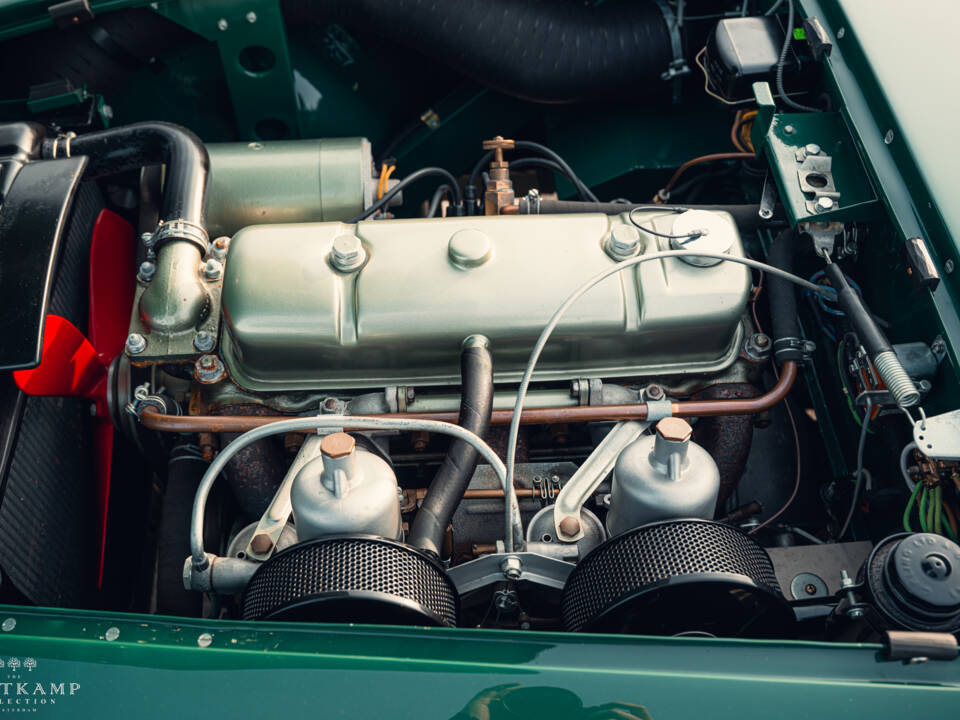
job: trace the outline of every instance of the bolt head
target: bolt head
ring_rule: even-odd
[[[148,248],[153,247],[155,237],[154,233],[149,232],[141,233],[140,238],[141,242]]]
[[[225,259],[229,247],[230,239],[231,238],[224,236],[218,238],[211,244],[211,253],[214,259],[221,262]]]
[[[820,155],[821,149],[819,145],[812,143],[805,145],[804,149],[807,155]]]
[[[692,432],[692,427],[685,419],[677,417],[669,417],[661,419],[657,424],[656,429],[657,434],[665,440],[676,442],[684,442],[690,439]]]
[[[140,264],[138,272],[138,279],[144,282],[150,282],[156,273],[156,263],[146,260]]]
[[[795,131],[795,130],[794,126],[787,124],[784,128],[784,132],[788,135],[792,135]]]
[[[625,258],[634,255],[641,248],[641,236],[639,230],[633,226],[623,225],[617,225],[612,228],[610,234],[610,250],[615,256]]]
[[[834,209],[835,205],[835,201],[831,197],[823,196],[818,198],[816,202],[816,210],[819,212],[826,212]]]
[[[211,355],[204,355],[199,358],[198,363],[199,367],[203,369],[211,369],[215,368],[216,364],[216,359]]]
[[[863,617],[864,611],[860,608],[850,608],[847,612],[847,616],[852,619],[857,619]]]
[[[947,259],[944,265],[945,272],[950,275],[954,271],[955,265],[954,261],[951,259]]]
[[[501,564],[501,569],[505,577],[509,580],[518,580],[522,574],[522,565],[520,558],[511,555],[505,558]]]
[[[646,398],[650,400],[660,400],[664,398],[666,394],[664,389],[662,386],[655,384],[651,384],[646,387],[645,392]]]
[[[247,13],[245,17],[248,23],[255,23],[257,20],[257,16],[255,12],[251,11]]]
[[[214,335],[207,331],[200,331],[195,335],[193,343],[196,350],[205,353],[211,352],[216,344],[216,339]]]
[[[221,31],[226,31],[229,26],[228,21],[224,18],[220,18],[217,22],[217,28]]]
[[[209,647],[212,643],[212,634],[208,633],[203,633],[198,636],[197,641],[198,646],[202,648]]]
[[[221,262],[211,257],[204,265],[203,270],[203,274],[206,279],[212,281],[219,279],[222,273],[223,266],[222,266]]]
[[[760,333],[754,334],[754,341],[757,347],[764,348],[768,347],[770,343],[770,338],[766,334]]]
[[[580,521],[576,518],[571,516],[567,516],[560,522],[559,527],[560,531],[567,537],[571,537],[579,534],[582,528]]]
[[[109,642],[115,641],[119,638],[120,634],[120,629],[114,626],[110,626],[104,633],[104,638]]]
[[[147,346],[147,340],[142,334],[136,333],[129,334],[125,344],[125,348],[128,354],[133,355],[139,354],[145,351]]]
[[[4,632],[9,632],[15,629],[17,623],[15,618],[9,617],[4,619],[0,628]]]
[[[273,546],[273,542],[267,533],[259,533],[251,540],[251,549],[258,555],[263,555],[270,551]]]
[[[354,452],[356,441],[351,435],[341,432],[326,435],[321,442],[321,452],[323,456],[334,458],[339,458],[347,456]]]
[[[358,268],[367,257],[359,238],[351,234],[342,234],[335,238],[331,249],[330,258],[332,265],[338,270],[346,272]]]

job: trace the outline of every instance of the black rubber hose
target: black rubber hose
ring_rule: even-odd
[[[161,502],[161,511],[158,534],[157,597],[157,610],[158,614],[192,617],[201,617],[203,598],[202,593],[186,590],[183,584],[183,573],[184,559],[190,556],[189,536],[191,516],[195,494],[204,473],[209,465],[197,451],[183,445],[172,452],[168,461],[166,487]]]
[[[504,93],[539,102],[558,103],[620,98],[639,88],[664,84],[660,77],[674,57],[664,14],[655,0],[625,3],[604,3],[594,7],[579,0],[546,0],[523,2],[516,0],[458,0],[452,3],[423,0],[284,0],[283,9],[290,26],[309,22],[346,25],[391,40],[448,65],[480,83]]]
[[[781,206],[775,208],[773,216],[767,220],[759,216],[760,205],[717,205],[632,203],[602,202],[597,203],[589,202],[542,199],[532,208],[526,198],[520,198],[518,202],[520,214],[547,214],[600,213],[615,215],[627,212],[635,208],[662,212],[690,210],[727,211],[733,218],[741,233],[753,232],[760,227],[766,227],[782,223],[784,218]]]
[[[837,263],[832,262],[825,265],[825,273],[831,284],[837,291],[839,305],[856,331],[860,341],[871,357],[893,350],[888,340],[863,303],[860,297],[847,281],[843,271]]]
[[[803,357],[801,333],[797,313],[796,291],[793,284],[769,273],[766,278],[774,342],[774,352],[777,363],[782,363],[789,360],[800,361]],[[796,231],[789,229],[779,233],[770,246],[767,256],[768,263],[782,270],[793,272],[795,252],[798,239]]]
[[[442,464],[430,485],[421,506],[417,512],[408,541],[413,546],[431,553],[439,557],[447,527],[468,486],[477,462],[478,454],[472,446],[462,440],[455,440],[451,444]],[[486,339],[477,337],[461,352],[461,397],[459,425],[483,438],[489,426],[493,404],[493,363]]]
[[[159,122],[143,122],[80,135],[68,141],[70,156],[85,155],[90,159],[85,174],[88,179],[162,163],[166,165],[165,189],[161,213],[163,220],[184,220],[202,227],[209,162],[207,151],[201,140],[188,129],[171,123]],[[66,139],[45,140],[43,150],[44,157],[53,157],[56,142],[56,157],[66,156],[68,147]]]

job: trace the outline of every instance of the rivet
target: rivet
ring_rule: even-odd
[[[0,629],[4,632],[9,632],[15,629],[17,623],[15,618],[11,617],[7,617],[0,625]]]
[[[212,643],[213,636],[209,633],[203,633],[198,636],[197,641],[198,646],[202,648],[209,647]]]
[[[119,628],[112,626],[105,631],[104,636],[105,640],[111,642],[116,640],[119,638],[120,632]]]

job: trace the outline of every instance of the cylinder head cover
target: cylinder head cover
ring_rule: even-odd
[[[341,533],[362,533],[400,540],[402,534],[398,486],[392,467],[377,454],[356,443],[356,439],[345,433],[333,433],[322,440],[320,456],[308,462],[295,476],[291,490],[291,503],[298,536],[301,541]]]
[[[654,435],[645,435],[627,446],[620,454],[615,465],[607,525],[608,532],[612,536],[650,522],[683,518],[712,519],[718,495],[720,479],[717,465],[708,452],[690,440],[692,430],[686,420],[670,417],[659,421]]]

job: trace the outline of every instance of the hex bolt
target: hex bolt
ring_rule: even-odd
[[[221,275],[223,265],[217,260],[213,258],[207,260],[203,267],[203,274],[206,280],[211,281],[215,281],[219,279]]]
[[[581,531],[581,522],[576,518],[571,516],[567,516],[560,522],[559,527],[560,531],[567,537],[572,537],[578,535]]]
[[[650,384],[645,389],[645,395],[646,399],[655,401],[664,399],[666,394],[665,390],[662,386],[655,384]]]
[[[213,258],[222,263],[226,257],[230,242],[230,238],[226,236],[222,236],[215,239],[211,246],[211,254]]]
[[[195,349],[203,353],[208,353],[213,350],[216,344],[216,339],[214,335],[207,331],[200,331],[195,335],[193,343]]]
[[[321,405],[321,413],[332,414],[337,413],[340,408],[339,401],[334,397],[326,397]]]
[[[826,196],[822,196],[817,199],[815,206],[817,212],[827,212],[834,209],[835,205],[833,198]]]
[[[342,272],[350,272],[360,267],[366,259],[366,253],[359,238],[351,234],[341,234],[334,239],[330,256],[330,261],[334,268]]]
[[[610,233],[608,249],[610,254],[617,258],[627,258],[636,254],[641,246],[641,238],[639,230],[634,227],[626,225],[617,225],[612,228]]]
[[[272,549],[274,544],[270,536],[265,533],[259,533],[251,540],[251,549],[258,555],[263,555],[267,553]]]
[[[150,282],[156,273],[157,268],[155,263],[146,259],[145,261],[140,264],[137,277],[142,282]]]
[[[820,155],[821,149],[819,145],[812,143],[805,145],[804,149],[807,155]]]
[[[841,570],[841,588],[846,591],[846,598],[850,606],[846,612],[847,617],[854,619],[861,618],[864,614],[863,609],[859,607],[855,607],[857,600],[856,596],[852,588],[856,585],[846,570]]]
[[[125,344],[126,352],[131,355],[135,355],[140,354],[146,350],[147,344],[147,340],[142,334],[136,333],[129,334]]]
[[[505,578],[512,581],[518,580],[522,574],[522,563],[520,558],[514,555],[505,557],[501,564],[501,569]]]

